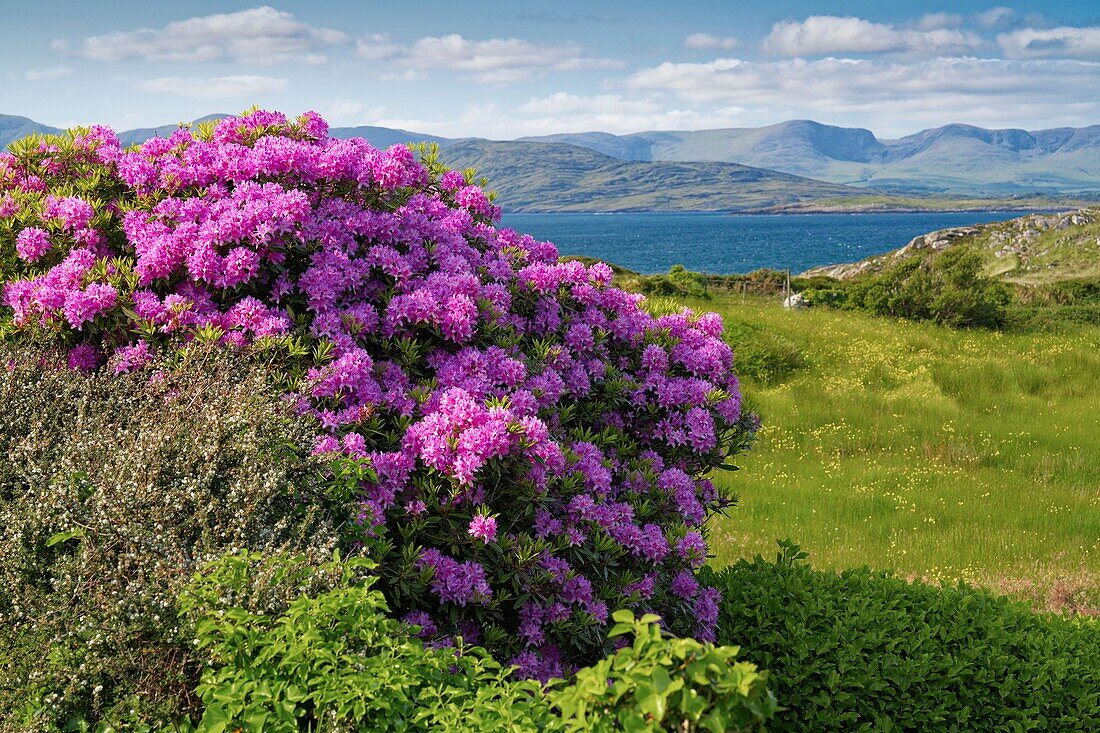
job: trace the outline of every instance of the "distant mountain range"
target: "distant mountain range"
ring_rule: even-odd
[[[1095,200],[1100,197],[1100,126],[1035,131],[986,129],[954,124],[894,140],[879,140],[869,130],[828,126],[810,121],[793,121],[765,127],[679,132],[645,132],[622,136],[597,132],[547,136],[500,142],[477,139],[451,139],[404,130],[370,126],[333,128],[331,134],[340,138],[363,137],[379,148],[414,140],[439,143],[443,160],[454,167],[479,169],[508,211],[608,211],[645,210],[766,212],[771,211],[864,211],[929,209],[1050,208],[1056,199]],[[55,133],[60,131],[24,117],[0,115],[0,148],[29,133]],[[177,124],[119,132],[125,145],[172,133]]]
[[[628,211],[651,210],[695,211],[757,211],[827,200],[853,199],[866,196],[865,190],[726,162],[660,162],[623,160],[575,145],[471,140],[451,143],[441,150],[441,158],[458,169],[473,168],[488,179],[490,188],[498,190],[500,200],[509,211]]]
[[[735,162],[833,182],[892,192],[998,196],[1020,193],[1075,194],[1100,190],[1100,125],[1032,131],[1013,129],[993,130],[957,124],[927,130],[895,140],[880,140],[867,129],[835,127],[800,119],[760,128],[738,128],[684,132],[644,132],[621,136],[604,133],[564,134],[522,139],[577,145],[627,160]]]

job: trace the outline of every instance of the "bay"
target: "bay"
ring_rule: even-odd
[[[761,268],[791,269],[794,274],[816,266],[855,261],[900,247],[918,235],[944,228],[1005,220],[1023,215],[1018,211],[974,212],[771,215],[730,215],[718,213],[678,213],[652,212],[605,214],[506,214],[501,224],[557,244],[560,255],[582,255],[601,259],[646,274],[665,272],[673,265],[680,264],[691,270],[719,274],[742,273]]]

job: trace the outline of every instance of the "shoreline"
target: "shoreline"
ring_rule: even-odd
[[[1051,213],[1086,208],[1079,205],[1066,205],[1047,207],[1001,207],[997,206],[968,208],[951,208],[937,209],[933,208],[861,209],[840,210],[831,208],[820,209],[772,210],[767,209],[743,211],[711,210],[664,210],[642,209],[578,211],[546,210],[534,210],[528,209],[505,211],[503,216],[528,215],[592,215],[609,216],[625,214],[658,214],[736,216],[793,216],[830,214],[837,215],[914,214],[1010,213],[1023,215],[1039,213]]]

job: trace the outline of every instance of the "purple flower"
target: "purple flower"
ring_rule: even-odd
[[[70,369],[88,372],[96,368],[102,360],[102,356],[99,350],[89,344],[79,344],[71,349],[68,353],[67,363]]]
[[[693,599],[699,590],[699,584],[691,573],[687,571],[682,571],[674,577],[670,586],[671,592],[676,596],[686,600]]]
[[[487,603],[491,599],[492,591],[487,581],[484,568],[476,561],[460,562],[433,549],[424,550],[418,563],[418,567],[435,569],[430,587],[441,602],[450,602],[462,607],[475,602]]]
[[[20,231],[16,238],[16,251],[19,257],[28,262],[35,262],[43,256],[52,247],[48,232],[38,227],[29,227]]]
[[[486,543],[494,541],[496,537],[497,527],[496,519],[493,517],[479,514],[474,516],[470,522],[468,530],[468,534],[475,539],[479,539]]]
[[[131,346],[121,347],[114,352],[115,364],[114,370],[116,374],[127,373],[139,369],[153,359],[147,341],[142,340]]]
[[[685,536],[678,541],[676,547],[677,554],[683,559],[688,561],[692,567],[697,568],[701,567],[705,563],[707,549],[705,541],[699,532],[693,530],[686,533]]]

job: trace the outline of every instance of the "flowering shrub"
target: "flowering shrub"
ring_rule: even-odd
[[[554,246],[494,225],[500,212],[469,176],[442,168],[429,151],[420,162],[406,146],[378,151],[361,139],[330,139],[325,122],[312,112],[293,120],[259,110],[123,150],[111,130],[99,127],[22,141],[0,157],[0,268],[5,333],[64,344],[74,369],[139,370],[155,353],[194,339],[244,346],[282,360],[297,408],[325,426],[315,452],[360,462],[348,474],[358,495],[359,537],[379,563],[380,583],[392,607],[438,645],[457,634],[513,660],[526,675],[548,678],[606,651],[609,612],[620,607],[656,612],[675,630],[714,639],[718,597],[693,578],[706,556],[705,519],[730,504],[704,476],[747,443],[755,421],[744,414],[720,317],[681,311],[653,317],[643,307],[643,298],[612,287],[610,267],[558,261]]]
[[[162,359],[152,380],[144,372],[116,376],[103,370],[86,377],[64,367],[64,360],[46,350],[0,348],[0,612],[0,731],[81,730],[148,730],[157,723],[197,712],[199,702],[192,694],[203,662],[192,644],[193,632],[180,623],[175,599],[201,566],[229,551],[301,554],[317,565],[330,560],[339,543],[345,505],[327,500],[321,460],[308,458],[316,427],[292,413],[262,367],[219,348],[189,349],[181,364]],[[73,720],[89,721],[90,726],[74,727]],[[302,592],[302,584],[294,583],[292,596]]]

